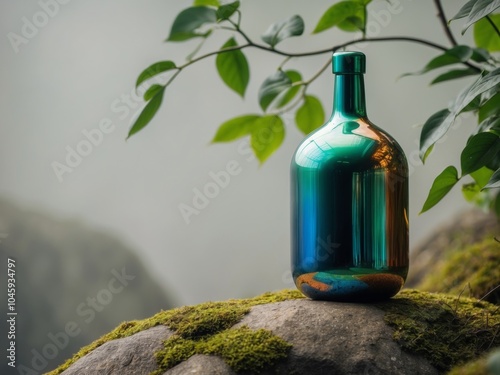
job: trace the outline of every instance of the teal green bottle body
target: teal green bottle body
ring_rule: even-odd
[[[336,74],[335,82],[333,115],[327,123],[304,140],[294,154],[291,165],[291,255],[293,279],[298,289],[305,295],[313,299],[344,301],[374,301],[392,297],[402,288],[408,271],[409,259],[408,198],[408,165],[403,151],[394,139],[370,122],[366,115],[363,78],[365,58],[360,52],[347,52],[333,55],[333,69]]]

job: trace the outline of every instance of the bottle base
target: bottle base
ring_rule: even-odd
[[[398,293],[404,284],[404,278],[399,275],[391,273],[373,273],[349,275],[326,272],[313,272],[299,275],[295,281],[297,288],[306,296],[312,299],[319,300],[354,302],[371,302],[389,299]]]

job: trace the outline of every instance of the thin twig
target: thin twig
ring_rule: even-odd
[[[310,78],[310,79],[305,82],[306,85],[308,85],[315,80],[330,66],[331,62],[331,61],[329,58],[326,63],[319,69],[317,73]]]
[[[360,38],[349,41],[339,45],[333,46],[332,47],[320,50],[298,53],[293,53],[282,51],[277,49],[254,43],[250,41],[250,45],[256,48],[276,53],[277,54],[292,57],[298,57],[313,56],[327,53],[331,53],[351,45],[364,42],[378,42],[397,41],[401,41],[417,43],[425,45],[445,52],[447,48],[441,45],[429,41],[424,39],[409,37],[377,37],[375,38]]]
[[[500,35],[500,31],[489,15],[487,16],[486,17],[487,20],[493,28],[499,37]]]
[[[400,37],[396,36],[392,37],[358,38],[329,48],[313,51],[298,53],[292,53],[283,51],[253,42],[236,24],[232,24],[236,27],[236,31],[248,42],[246,44],[230,47],[215,51],[210,52],[187,62],[177,68],[182,69],[190,65],[206,58],[218,54],[252,47],[288,57],[297,57],[314,56],[334,52],[345,47],[359,43],[372,42],[408,42],[421,44],[429,47],[443,51],[447,51],[447,48],[443,46],[424,39],[409,37]],[[479,68],[465,61],[463,64],[479,72],[482,70]],[[326,65],[323,69],[326,69]]]
[[[448,25],[444,11],[442,6],[440,0],[434,0],[434,2],[438,11],[437,15],[443,27],[445,33],[452,45],[454,46],[458,45],[458,44],[453,35]]]
[[[267,114],[272,115],[282,115],[288,112],[289,112],[299,104],[304,99],[306,90],[305,86],[301,88],[301,93],[295,100],[290,103],[292,104],[288,104],[284,107],[273,111],[271,111]]]
[[[498,285],[487,293],[482,297],[481,297],[479,301],[482,301],[483,300],[493,292],[499,288],[500,288],[500,284]]]
[[[351,45],[364,42],[379,42],[400,41],[417,43],[431,47],[445,52],[447,48],[441,45],[423,39],[410,37],[382,37],[361,39],[363,38],[356,39],[328,48],[319,50],[300,53],[292,53],[283,51],[259,44],[255,43],[246,36],[247,35],[240,30],[236,30],[247,40],[247,44],[225,48],[220,50],[212,51],[187,62],[183,65],[182,65],[177,68],[182,69],[205,58],[218,54],[252,47],[288,57],[297,57],[314,56],[327,53],[331,53]]]

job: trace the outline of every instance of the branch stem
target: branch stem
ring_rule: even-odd
[[[485,17],[495,31],[498,36],[500,37],[500,31],[497,26],[493,21],[489,15]]]
[[[298,53],[292,53],[283,51],[263,45],[252,42],[250,39],[245,38],[249,44],[253,47],[275,53],[281,55],[291,57],[298,57],[313,56],[328,53],[332,53],[338,50],[354,44],[366,42],[375,42],[398,41],[412,42],[422,44],[445,52],[447,48],[443,46],[429,41],[424,39],[409,37],[376,37],[374,38],[360,38],[356,39],[334,46],[328,48],[315,51],[304,52]]]
[[[252,47],[270,52],[287,57],[297,57],[314,56],[328,53],[332,53],[338,50],[354,44],[368,42],[382,42],[397,41],[418,43],[436,49],[443,51],[447,51],[447,48],[443,46],[424,39],[409,37],[387,37],[365,38],[367,39],[359,38],[328,48],[319,50],[300,53],[292,53],[276,49],[263,45],[255,43],[247,37],[245,33],[238,29],[237,31],[244,37],[247,43],[242,45],[226,48],[210,52],[193,59],[178,67],[180,70],[192,64],[211,56],[221,53],[244,49],[250,47]]]
[[[447,37],[453,46],[457,46],[458,44],[451,31],[448,25],[444,11],[440,0],[434,0],[435,5],[438,11],[437,15],[443,27],[445,33]]]
[[[326,63],[308,80],[305,83],[306,87],[308,85],[315,80],[329,67],[331,63],[331,59],[328,59]]]

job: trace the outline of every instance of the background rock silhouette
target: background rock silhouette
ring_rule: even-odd
[[[160,310],[174,307],[173,299],[150,276],[133,250],[118,239],[107,233],[90,228],[75,220],[58,220],[44,213],[24,210],[0,198],[0,232],[5,238],[0,239],[0,272],[3,276],[7,266],[7,256],[16,259],[17,309],[18,313],[16,339],[17,364],[33,369],[32,360],[38,353],[42,356],[35,362],[38,366],[34,373],[46,372],[81,348],[125,320],[143,318]],[[54,343],[47,335],[64,332],[67,322],[75,322],[81,332],[66,343],[61,339],[55,358],[46,358],[43,351],[46,346]],[[127,281],[126,287],[118,281],[114,285],[116,293],[100,292],[107,289],[111,279],[123,272],[135,279]],[[12,370],[3,359],[0,363],[0,373],[7,374]],[[86,299],[100,297],[102,304],[95,300],[97,308],[92,307]],[[6,335],[1,335],[2,348],[8,348]],[[6,321],[2,319],[0,330],[7,333]],[[5,317],[7,306],[2,303],[0,313]]]

